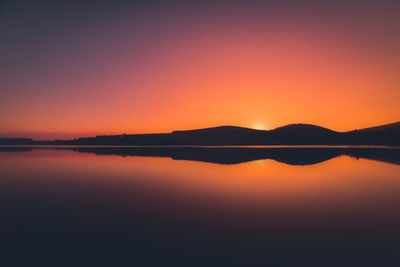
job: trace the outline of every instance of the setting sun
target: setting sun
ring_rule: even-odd
[[[253,123],[251,126],[251,128],[258,130],[267,130],[267,127],[265,123],[259,122],[255,122],[257,123]]]

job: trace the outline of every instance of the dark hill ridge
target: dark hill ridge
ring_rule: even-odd
[[[101,136],[73,139],[75,140],[37,141],[29,139],[21,139],[19,144],[18,139],[0,139],[0,144],[7,145],[29,144],[46,145],[121,145],[154,146],[167,145],[171,146],[182,145],[186,146],[195,145],[213,145],[217,146],[242,145],[400,145],[400,122],[390,124],[358,130],[346,132],[338,132],[319,126],[308,124],[292,124],[271,130],[259,130],[241,127],[231,126],[224,126],[200,129],[181,131],[174,131],[170,133],[150,134],[132,134]]]
[[[291,124],[286,126],[280,127],[270,131],[273,139],[274,143],[281,144],[288,144],[292,145],[301,144],[307,145],[308,144],[326,144],[339,143],[339,139],[340,133],[334,131],[323,127],[310,124]]]
[[[258,130],[244,127],[230,126],[219,126],[217,127],[203,128],[201,129],[173,131],[172,134],[188,134],[192,135],[203,134],[233,134],[231,133],[238,134],[259,133],[263,133],[267,131],[262,130]]]
[[[171,136],[174,140],[180,140],[188,143],[185,144],[213,145],[221,145],[219,144],[228,145],[244,144],[247,143],[256,144],[260,141],[267,136],[269,131],[258,130],[249,128],[232,126],[221,126],[217,127],[207,128],[193,130],[181,131],[172,131]]]
[[[33,139],[23,138],[0,138],[0,145],[30,145],[34,144],[35,141]]]
[[[273,130],[272,131],[276,133],[294,135],[292,134],[309,135],[330,134],[336,133],[338,133],[334,131],[327,128],[310,124],[305,124],[299,123],[297,124],[290,124],[285,126],[279,127]]]
[[[389,124],[378,126],[367,128],[359,130],[360,131],[365,132],[369,132],[386,131],[400,131],[400,121],[398,122]]]
[[[383,144],[381,145],[387,144],[400,145],[400,122],[393,123],[374,127],[357,130],[352,131],[343,133],[346,142],[353,144]]]

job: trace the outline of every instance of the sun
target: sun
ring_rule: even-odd
[[[259,122],[255,122],[257,123],[253,123],[251,126],[251,128],[259,130],[267,130],[267,125],[265,123]]]

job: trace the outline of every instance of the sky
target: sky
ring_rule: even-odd
[[[369,1],[198,1],[16,1],[0,2],[0,137],[32,137],[38,139],[68,138],[106,134],[166,132],[224,125],[232,125],[264,129],[270,129],[292,123],[309,123],[343,131],[400,121],[400,1]]]

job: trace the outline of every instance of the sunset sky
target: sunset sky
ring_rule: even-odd
[[[11,1],[0,5],[0,137],[66,138],[104,134],[162,132],[224,125],[231,125],[267,129],[298,122],[317,124],[338,131],[342,131],[400,121],[400,1],[287,1],[169,1],[76,1]]]

